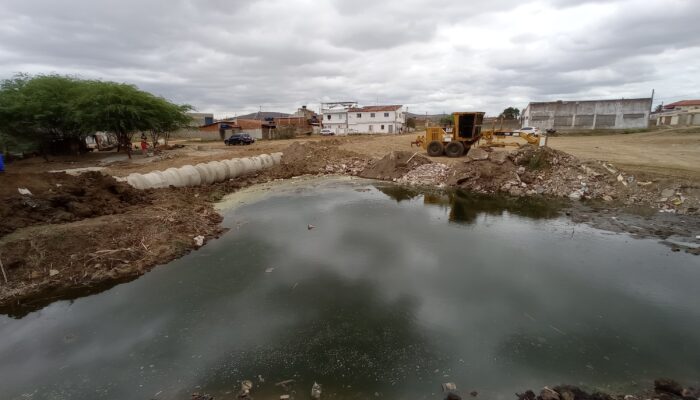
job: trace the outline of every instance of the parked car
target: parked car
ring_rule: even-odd
[[[227,146],[234,145],[249,145],[255,142],[255,139],[251,138],[249,134],[241,133],[239,134],[234,134],[230,137],[229,138],[224,140],[224,142]]]
[[[323,136],[330,136],[334,135],[334,133],[331,129],[325,128],[323,129],[321,129],[320,134]]]
[[[541,133],[539,128],[533,127],[524,127],[522,128],[516,132],[518,135],[523,134],[529,134],[535,136],[540,136]]]

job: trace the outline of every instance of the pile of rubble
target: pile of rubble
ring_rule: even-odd
[[[439,163],[430,163],[421,165],[405,174],[403,177],[395,180],[397,183],[414,186],[423,186],[427,185],[434,186],[443,187],[449,176],[451,169],[447,165]]]
[[[398,180],[408,173],[421,166],[427,164],[432,164],[432,161],[426,157],[421,155],[416,152],[402,151],[393,151],[382,158],[378,160],[374,160],[361,172],[360,176],[365,178],[374,179],[389,180],[393,181]]]

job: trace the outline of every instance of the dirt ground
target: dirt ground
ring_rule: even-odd
[[[0,178],[0,254],[4,275],[0,277],[0,312],[20,315],[56,300],[99,291],[117,283],[137,277],[157,265],[165,263],[197,248],[196,237],[201,236],[204,241],[221,234],[220,217],[213,205],[224,195],[253,184],[303,175],[331,174],[354,175],[418,185],[459,187],[482,193],[591,199],[593,204],[572,207],[571,218],[607,229],[666,239],[675,235],[693,238],[700,233],[700,219],[697,215],[700,190],[700,130],[665,130],[621,135],[553,137],[549,139],[550,149],[545,151],[524,147],[518,151],[493,149],[483,159],[427,157],[423,149],[410,146],[417,134],[385,136],[309,137],[278,141],[261,141],[249,146],[228,147],[218,142],[172,142],[180,146],[149,158],[135,153],[132,160],[116,152],[92,153],[84,156],[52,158],[49,162],[37,158],[9,163]],[[112,178],[204,162],[278,152],[284,152],[281,165],[259,173],[207,186],[138,191]],[[48,172],[88,167],[98,171],[77,175]],[[624,207],[637,207],[645,211],[628,218],[621,216]],[[28,189],[32,195],[20,195],[18,188]],[[690,252],[698,249],[677,247]],[[659,216],[659,209],[670,213]]]

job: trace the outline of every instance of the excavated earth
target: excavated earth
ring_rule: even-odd
[[[343,141],[333,140],[296,142],[284,149],[281,164],[267,170],[219,183],[194,187],[138,190],[96,171],[76,176],[60,173],[0,174],[0,258],[4,271],[0,287],[0,312],[20,315],[56,300],[97,292],[145,273],[153,267],[179,257],[198,247],[197,236],[205,241],[222,234],[221,217],[212,207],[222,196],[253,184],[305,175],[349,175],[391,181],[406,185],[461,189],[474,192],[518,197],[531,196],[562,199],[570,204],[564,211],[574,220],[610,230],[630,233],[640,237],[657,237],[675,250],[697,254],[700,246],[700,189],[696,182],[674,181],[670,183],[659,179],[642,180],[608,164],[581,162],[571,155],[548,148],[525,146],[513,151],[473,149],[462,161],[448,165],[436,162],[418,152],[392,152],[379,159],[339,148]],[[19,188],[30,191],[21,194]]]

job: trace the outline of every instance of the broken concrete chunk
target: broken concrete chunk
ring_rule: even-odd
[[[668,198],[669,198],[675,195],[675,189],[668,188],[661,191],[661,197]]]
[[[540,398],[543,400],[561,400],[559,394],[555,391],[545,386],[542,390],[540,394]]]
[[[49,276],[52,277],[59,274],[59,271],[55,269],[50,269],[49,272]]]
[[[491,161],[497,164],[502,164],[506,161],[508,157],[508,153],[504,151],[495,151],[491,153],[489,157]]]
[[[487,160],[489,157],[489,153],[482,149],[478,147],[471,147],[466,157],[472,160]]]
[[[199,235],[193,238],[193,239],[195,243],[196,247],[201,247],[204,243],[205,237],[201,235]]]

